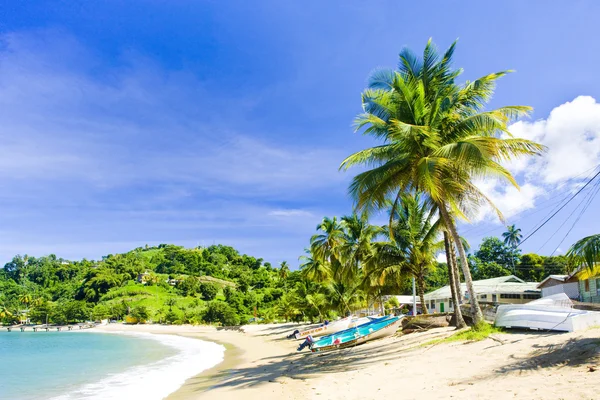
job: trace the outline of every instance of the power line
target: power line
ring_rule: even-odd
[[[586,182],[584,186],[579,189],[570,199],[548,218],[537,228],[530,234],[527,237],[521,241],[517,247],[521,246],[527,240],[538,231],[567,205],[582,191],[599,175],[600,175],[600,171],[598,171],[591,179]]]
[[[587,209],[588,208],[600,189],[600,180],[595,185],[591,192],[588,200],[575,220],[565,235],[551,254],[551,257],[558,249],[574,228]]]
[[[562,223],[542,245],[538,248],[537,252],[540,252],[552,239],[562,228],[569,220],[578,209],[587,201],[589,197],[592,197],[593,192],[596,188],[599,182],[596,182],[591,188],[589,192],[585,194],[585,195],[580,202],[565,219]]]
[[[548,195],[555,192],[562,191],[561,195],[557,198],[556,196],[541,202],[536,207],[536,211],[528,212],[530,210],[523,210],[506,219],[514,223],[528,217],[538,213],[554,205],[559,206],[562,202],[566,200],[571,192],[571,188],[569,187],[564,191],[561,190],[572,181],[579,181],[581,176],[585,175],[582,179],[588,179],[593,174],[595,169],[600,167],[600,164],[599,164],[563,182],[553,189],[545,193]],[[485,227],[474,227],[463,232],[464,235],[471,233],[475,235],[485,235],[505,227],[503,226],[499,226],[482,232],[482,228],[485,229]],[[515,219],[514,217],[527,212],[527,214]],[[540,208],[538,207],[542,205],[550,203],[546,207]],[[513,208],[508,210],[508,212],[518,209],[519,208]]]

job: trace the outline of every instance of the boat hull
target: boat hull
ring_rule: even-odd
[[[333,344],[319,346],[317,342],[311,349],[312,352],[322,352],[351,347],[362,344],[368,341],[385,337],[391,335],[397,331],[401,324],[402,318],[392,319],[390,317],[390,323],[380,329],[374,331],[357,337],[353,339],[344,341],[337,344],[332,340]]]
[[[566,295],[561,293],[537,300],[526,304],[502,305],[498,307],[495,320],[495,325],[499,327],[512,328],[524,328],[538,330],[545,330],[571,332],[586,329],[592,326],[600,325],[600,312],[580,310],[572,308],[572,304]]]
[[[295,339],[304,339],[309,336],[316,337],[332,334],[342,331],[349,328],[352,321],[352,317],[349,317],[333,322],[327,325],[324,325],[310,329],[299,332],[294,335]]]

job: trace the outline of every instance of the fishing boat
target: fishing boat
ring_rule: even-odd
[[[573,304],[566,294],[561,293],[549,296],[524,304],[500,305],[496,312],[495,325],[499,327],[512,328],[526,328],[536,330],[544,330],[572,332],[586,329],[592,326],[600,325],[600,312],[588,311],[573,308]]]
[[[341,331],[361,325],[370,321],[368,317],[359,318],[350,316],[330,323],[325,323],[302,331],[296,330],[289,336],[298,339],[304,339],[309,336],[316,337],[333,334]]]
[[[307,343],[312,352],[321,352],[359,345],[368,341],[388,336],[396,332],[400,326],[403,316],[398,317],[394,316],[386,316],[334,334],[328,335],[317,340]]]
[[[347,317],[333,322],[326,322],[323,324],[301,331],[297,330],[292,334],[295,339],[303,339],[309,336],[316,337],[325,335],[341,331],[349,328],[353,318],[351,317]]]

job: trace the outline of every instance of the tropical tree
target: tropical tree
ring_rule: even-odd
[[[374,252],[370,262],[369,272],[383,278],[390,272],[407,272],[415,278],[418,295],[423,306],[423,312],[427,314],[424,297],[425,291],[425,277],[428,272],[436,263],[435,256],[437,249],[437,238],[441,231],[442,223],[437,217],[437,213],[429,208],[427,204],[422,201],[419,195],[404,194],[400,195],[400,200],[392,212],[390,230],[384,233],[388,237],[388,241],[374,244]]]
[[[303,277],[311,281],[318,282],[323,282],[331,278],[331,270],[327,261],[321,261],[310,249],[305,249],[306,255],[300,256],[299,259],[301,263],[300,266],[300,271]]]
[[[589,272],[595,272],[598,262],[600,262],[600,234],[597,234],[585,237],[573,244],[566,254],[572,266],[577,267],[582,264],[586,266]]]
[[[408,48],[401,51],[397,70],[377,70],[370,77],[369,86],[362,94],[363,113],[356,118],[356,128],[384,142],[380,145],[357,152],[344,160],[340,168],[345,170],[354,166],[366,166],[371,168],[355,176],[349,188],[357,210],[367,214],[386,207],[391,198],[390,226],[402,194],[412,192],[421,193],[425,202],[437,209],[458,251],[476,324],[484,319],[476,298],[465,251],[461,243],[455,219],[465,219],[478,205],[487,204],[502,218],[501,213],[475,184],[477,179],[491,177],[505,180],[518,188],[517,183],[511,173],[499,163],[517,156],[539,154],[544,147],[529,140],[513,138],[508,129],[508,124],[516,118],[527,114],[532,109],[524,106],[509,106],[483,112],[484,105],[491,99],[497,80],[509,71],[490,74],[459,86],[455,81],[462,71],[450,68],[456,42],[440,57],[430,39],[420,60]]]
[[[285,283],[287,278],[288,278],[290,271],[289,264],[285,261],[280,262],[280,266],[278,274],[279,279],[284,283],[284,287],[285,287]]]
[[[512,249],[516,249],[520,243],[522,238],[521,229],[517,228],[514,224],[507,226],[507,231],[502,234],[504,240],[504,244],[512,248]]]

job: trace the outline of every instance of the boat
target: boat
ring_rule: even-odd
[[[296,339],[304,339],[309,336],[316,337],[325,335],[341,331],[349,328],[351,323],[352,323],[353,317],[348,317],[332,322],[326,322],[323,324],[307,329],[303,331],[296,330],[289,336],[292,336]]]
[[[587,329],[592,326],[600,325],[600,312],[581,310],[573,308],[573,303],[565,293],[560,293],[522,304],[500,305],[496,312],[495,325],[499,327],[510,328],[524,328],[536,330],[541,330],[571,332]]]
[[[390,335],[396,332],[400,326],[403,316],[398,317],[394,316],[385,316],[380,318],[334,334],[328,335],[317,340],[307,343],[312,352],[321,352],[359,345],[368,341],[385,337]],[[301,346],[300,349],[306,346]]]

